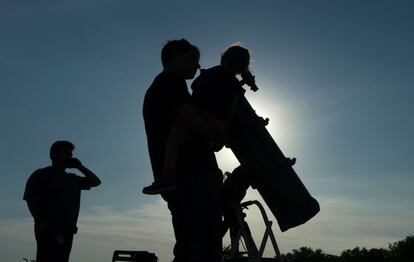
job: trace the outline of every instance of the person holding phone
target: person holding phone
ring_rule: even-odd
[[[83,165],[81,161],[73,157],[74,144],[68,141],[57,141],[50,147],[50,158],[52,162],[51,166],[36,170],[28,179],[26,185],[23,199],[26,201],[30,212],[34,220],[34,229],[37,246],[36,261],[41,262],[68,262],[72,246],[73,237],[77,232],[77,221],[80,207],[81,191],[88,190],[101,184],[100,180],[93,172]],[[69,168],[77,169],[85,176],[79,176],[75,174],[65,172]]]

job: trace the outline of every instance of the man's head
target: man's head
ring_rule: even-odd
[[[52,145],[50,149],[50,160],[51,158],[53,164],[61,166],[66,168],[70,166],[70,162],[73,156],[73,150],[75,149],[75,145],[72,143],[68,141],[57,141],[52,144]]]
[[[200,53],[197,47],[191,44],[185,39],[179,40],[173,40],[167,41],[162,49],[161,54],[161,58],[164,70],[169,71],[175,72],[179,74],[185,78],[183,79],[190,79],[194,78],[198,68],[200,68],[199,61],[200,57]]]
[[[239,45],[232,45],[224,51],[221,57],[221,65],[226,67],[233,71],[235,74],[239,74],[244,71],[248,70],[248,69],[250,62],[250,55],[249,50]]]

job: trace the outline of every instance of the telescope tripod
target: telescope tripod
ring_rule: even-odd
[[[249,262],[274,261],[281,262],[282,260],[279,249],[277,245],[276,240],[271,228],[273,222],[269,220],[265,211],[261,203],[256,200],[241,203],[240,205],[234,205],[237,219],[237,226],[229,226],[230,228],[231,245],[225,257],[224,261],[228,262],[233,261],[245,261]],[[255,205],[259,208],[265,225],[265,231],[259,249],[255,243],[248,225],[244,219],[247,215],[242,211],[252,205]],[[275,254],[274,258],[262,258],[267,242],[268,238],[270,238]],[[243,237],[244,240],[246,252],[240,252],[239,247]],[[242,255],[247,255],[247,257]]]

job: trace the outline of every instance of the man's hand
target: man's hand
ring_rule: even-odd
[[[80,160],[76,158],[71,158],[70,162],[69,160],[69,166],[67,167],[71,168],[75,168],[80,169],[78,168],[82,167],[82,164]]]
[[[71,158],[70,162],[69,160],[68,168],[75,168],[77,169],[85,175],[89,180],[89,184],[91,187],[95,187],[101,184],[101,182],[99,178],[90,170],[82,164],[82,163],[79,159],[75,158]]]
[[[89,185],[92,187],[95,187],[101,184],[101,182],[99,178],[90,170],[81,163],[78,159],[74,158],[75,159],[74,163],[76,168],[86,176],[84,177],[87,177],[89,181]]]

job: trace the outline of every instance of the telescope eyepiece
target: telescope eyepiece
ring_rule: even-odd
[[[241,83],[243,84],[247,84],[253,92],[256,92],[258,89],[257,85],[255,83],[255,76],[253,76],[249,70],[246,70],[241,73],[242,81]]]

